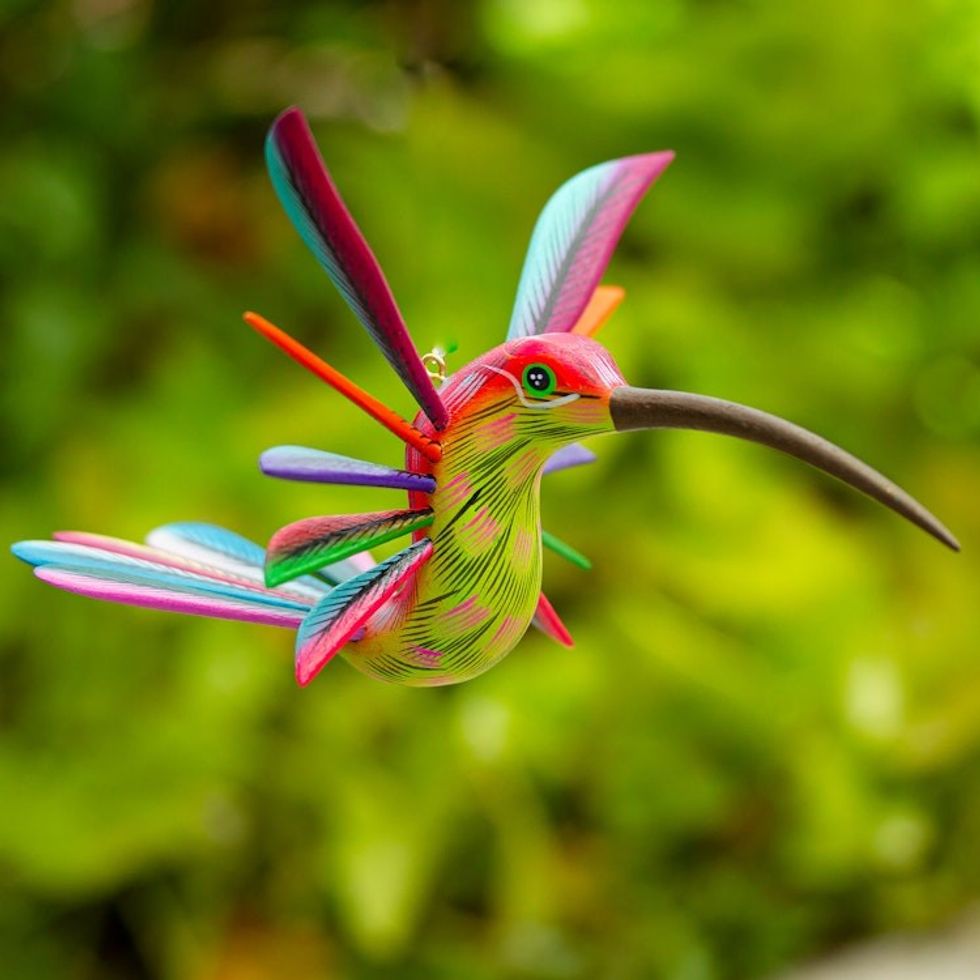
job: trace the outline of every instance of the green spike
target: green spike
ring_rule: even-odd
[[[589,570],[593,567],[591,561],[585,556],[550,532],[542,531],[542,542],[544,546],[583,570]]]
[[[379,522],[373,530],[356,526],[332,530],[319,540],[315,536],[291,550],[277,547],[277,537],[298,525],[293,525],[280,531],[272,540],[266,556],[265,579],[267,586],[274,587],[306,574],[313,573],[351,556],[429,526],[434,520],[431,510],[407,511],[393,514],[385,520]],[[367,519],[377,515],[362,515]],[[296,522],[301,525],[308,522]]]

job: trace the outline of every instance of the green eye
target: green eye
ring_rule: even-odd
[[[522,377],[523,386],[528,393],[537,397],[545,397],[549,395],[555,390],[557,381],[553,370],[545,364],[533,363],[525,367]]]

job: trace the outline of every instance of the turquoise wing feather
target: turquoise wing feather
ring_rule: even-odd
[[[670,151],[623,158],[599,164],[576,175],[559,188],[545,206],[534,229],[520,280],[508,335],[510,339],[548,332],[570,331],[586,306],[603,273],[628,219],[650,185],[671,162],[673,155]]]

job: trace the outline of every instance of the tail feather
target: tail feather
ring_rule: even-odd
[[[300,611],[310,608],[311,602],[290,594],[273,590],[211,569],[194,569],[143,558],[138,558],[89,546],[60,541],[25,541],[13,546],[15,555],[33,566],[54,566],[61,569],[140,585],[157,586],[179,592],[200,595],[211,595]]]
[[[201,541],[211,539],[212,549],[199,548],[192,557],[105,536],[80,532],[60,532],[54,541],[24,541],[12,546],[14,555],[34,566],[37,577],[62,589],[95,598],[172,611],[297,628],[309,610],[329,592],[331,587],[315,580],[291,583],[288,588],[270,589],[262,581],[263,550],[246,539],[209,525],[192,525]],[[164,543],[168,540],[165,535],[156,538]]]
[[[264,551],[261,546],[233,532],[219,526],[200,522],[173,522],[155,529],[147,535],[147,543],[154,548],[220,568],[231,570],[261,568],[264,561]]]
[[[119,557],[137,559],[169,567],[197,573],[207,577],[248,586],[265,586],[260,566],[204,560],[204,555],[191,558],[157,548],[139,544],[109,536],[87,532],[62,531],[52,534],[55,542],[80,546]],[[311,580],[313,587],[297,582],[281,590],[302,601],[315,603],[331,587],[316,580]]]
[[[298,629],[304,618],[303,613],[256,604],[251,601],[176,592],[160,586],[119,581],[90,572],[74,571],[55,565],[43,565],[34,570],[38,578],[64,590],[94,598],[167,611]]]
[[[154,529],[147,537],[148,543],[155,549],[194,562],[198,562],[242,576],[260,585],[266,585],[263,569],[266,558],[265,550],[253,541],[219,526],[200,522],[176,522]],[[311,576],[304,576],[289,584],[286,590],[296,591],[315,602],[336,584],[359,573],[362,569],[357,563],[337,563],[320,571],[327,581]],[[373,559],[366,555],[367,562],[373,565]]]

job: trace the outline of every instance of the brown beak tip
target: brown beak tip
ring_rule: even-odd
[[[634,388],[625,385],[613,389],[610,398],[610,413],[616,431],[656,428],[692,429],[723,434],[755,442],[791,455],[839,479],[895,511],[955,552],[960,552],[960,543],[933,514],[892,482],[860,460],[819,436],[783,419],[746,406],[709,397],[674,391]]]
[[[939,540],[955,553],[961,552],[961,546],[957,538],[950,532],[947,529],[943,528],[944,533]]]

